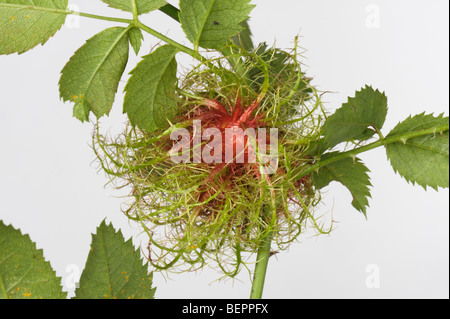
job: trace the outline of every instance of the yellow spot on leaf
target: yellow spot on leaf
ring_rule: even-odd
[[[30,297],[31,295],[31,293],[24,293],[23,296],[26,297]]]
[[[14,21],[15,17],[11,17],[11,20]]]

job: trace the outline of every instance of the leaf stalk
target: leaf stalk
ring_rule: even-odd
[[[310,166],[306,169],[302,171],[295,168],[292,172],[292,180],[297,180],[316,171],[325,166],[329,165],[329,164],[342,159],[350,157],[351,158],[355,158],[358,154],[383,146],[393,143],[403,143],[409,139],[426,135],[442,133],[449,130],[449,124],[440,126],[434,127],[418,131],[410,132],[389,136],[364,146],[359,147],[349,151],[336,153],[336,155],[328,158],[326,160],[320,161]]]
[[[262,240],[259,246],[257,255],[253,281],[252,282],[252,287],[250,297],[250,299],[261,299],[262,297],[265,280],[267,269],[269,259],[271,255],[271,244],[273,236],[273,232],[271,229],[267,234]],[[269,216],[271,206],[267,204],[264,208],[263,218],[268,218]]]

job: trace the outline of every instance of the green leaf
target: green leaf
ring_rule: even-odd
[[[139,53],[140,49],[143,38],[143,35],[140,29],[135,27],[134,27],[130,29],[128,33],[130,43],[133,49],[137,56]]]
[[[73,116],[82,122],[87,122],[89,121],[89,117],[90,111],[89,106],[86,104],[80,103],[76,103],[73,110]]]
[[[194,45],[195,49],[199,47],[214,49],[221,49],[227,42],[231,38],[243,30],[241,23],[248,19],[250,13],[254,6],[249,4],[251,0],[180,0],[180,21],[183,29],[187,37]]]
[[[126,93],[124,100],[124,112],[128,114],[131,124],[138,127],[143,130],[151,131],[168,126],[168,120],[172,119],[177,108],[176,89],[177,78],[176,74],[177,70],[177,63],[175,57],[177,49],[168,45],[164,45],[159,47],[153,52],[143,58],[131,73],[132,75],[125,88]]]
[[[386,118],[387,112],[387,98],[385,94],[368,86],[367,86],[360,91],[357,91],[354,98],[348,98],[348,102],[342,105],[333,115],[329,116],[323,126],[323,134],[327,142],[329,150],[330,149],[342,142],[357,140],[362,141],[366,140],[372,137],[377,132],[369,127],[381,130]]]
[[[42,250],[37,250],[35,243],[31,241],[28,235],[23,235],[20,230],[16,230],[11,226],[7,226],[0,220],[0,299],[66,299],[66,293],[62,291],[61,282],[61,278],[57,277],[49,262],[45,261]]]
[[[329,145],[324,138],[320,138],[311,142],[311,143],[308,147],[308,149],[306,153],[306,155],[311,156],[320,156],[326,152],[329,148]]]
[[[449,188],[449,130],[442,133],[436,133],[408,139],[403,139],[401,142],[388,144],[386,148],[387,155],[394,170],[402,176],[407,181],[413,184],[417,183],[426,189],[427,186],[437,189],[438,187]],[[386,139],[410,132],[415,132],[439,126],[448,125],[450,119],[441,115],[436,117],[422,113],[411,118],[411,116],[404,121],[398,124],[389,134]]]
[[[0,0],[0,54],[22,53],[33,48],[39,44],[43,44],[61,28],[65,21],[67,13],[66,9],[68,4],[68,0]]]
[[[240,23],[243,29],[240,33],[235,36],[232,37],[234,44],[245,49],[247,51],[251,51],[254,49],[254,45],[252,39],[252,34],[248,23],[248,19]]]
[[[331,163],[319,169],[319,171],[312,174],[314,186],[318,189],[321,189],[329,184],[330,182],[335,181],[339,182],[345,186],[350,192],[353,198],[352,205],[359,211],[366,215],[366,209],[369,205],[367,199],[371,197],[370,195],[369,186],[372,186],[368,174],[369,170],[362,162],[359,158],[351,159],[353,158],[345,158]],[[338,152],[324,154],[321,159],[322,160],[335,156]]]
[[[63,69],[59,84],[61,98],[65,101],[70,101],[75,103],[74,116],[82,120],[87,120],[88,116],[85,114],[92,111],[98,118],[105,114],[109,114],[114,101],[120,79],[127,64],[129,51],[128,34],[128,29],[120,27],[114,27],[105,30],[97,34],[91,38],[79,49],[75,53]]]
[[[125,241],[121,231],[116,232],[111,224],[107,226],[104,220],[97,229],[96,234],[92,236],[92,242],[86,265],[81,276],[79,286],[75,292],[75,299],[153,299],[156,288],[151,288],[152,279],[147,270],[147,264],[144,265],[139,250],[134,249],[131,239]]]
[[[110,7],[133,13],[135,8],[138,15],[150,12],[158,9],[166,4],[166,0],[102,0],[103,2],[108,4]]]

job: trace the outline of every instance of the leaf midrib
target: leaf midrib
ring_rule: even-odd
[[[405,145],[401,142],[393,143],[395,144],[399,144],[402,146],[408,146],[414,148],[415,148],[429,152],[440,155],[445,156],[449,156],[447,152],[438,148],[417,143],[412,143],[414,142],[407,141]]]
[[[207,9],[207,11],[204,17],[204,20],[200,26],[199,32],[197,32],[197,36],[194,43],[194,47],[197,52],[199,45],[201,36],[206,25],[206,21],[207,21],[209,17],[213,7],[215,3],[215,0],[211,0],[211,5],[209,9]]]
[[[106,60],[110,55],[113,50],[117,45],[122,38],[128,31],[131,27],[129,25],[117,38],[108,50],[103,56],[103,57],[95,69],[91,76],[87,82],[86,90],[85,91],[87,96],[87,93],[92,85],[93,79],[96,76],[100,69],[102,67]]]
[[[100,239],[100,235],[98,239],[102,242],[101,243],[102,251],[105,262],[106,269],[107,269],[106,273],[108,288],[109,288],[107,294],[109,296],[111,295],[112,291],[112,286],[111,277],[110,272],[111,274],[109,263],[108,264],[107,248],[105,244],[105,235],[103,230],[99,235],[102,234]]]
[[[167,63],[161,66],[159,74],[158,73],[156,77],[157,79],[157,84],[154,89],[154,93],[158,91],[161,81],[162,77],[163,78],[172,62],[177,52],[177,51],[173,50],[175,51],[171,54],[171,59],[166,59]],[[138,107],[137,106],[131,116],[133,116],[137,113],[139,113],[139,111],[142,107],[148,101],[144,100]],[[154,110],[154,106],[156,98],[156,94],[152,94],[151,104],[152,106],[152,110],[148,112],[153,112]],[[130,116],[130,113],[128,109],[127,112]]]
[[[139,14],[137,5],[136,0],[131,0],[132,9],[132,13],[134,18],[138,18],[137,17]]]
[[[19,278],[14,282],[10,284],[8,288],[6,287],[2,277],[0,273],[0,290],[3,294],[5,297],[5,299],[8,298],[8,293],[15,287],[20,284],[25,277],[35,268],[34,261],[33,259],[33,263],[31,267]],[[18,247],[7,256],[3,259],[2,258],[1,263],[15,255],[15,254],[23,248],[21,244],[20,247]],[[42,282],[44,281],[40,281],[38,282]]]

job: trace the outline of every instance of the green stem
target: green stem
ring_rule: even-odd
[[[94,19],[106,21],[123,23],[137,27],[154,36],[183,52],[202,62],[208,61],[197,51],[189,48],[173,40],[153,29],[145,25],[138,20],[138,16],[136,2],[132,0],[133,10],[133,19],[126,19],[99,15],[75,11],[50,8],[17,4],[10,4],[6,3],[1,5],[4,6],[19,9],[30,9],[32,10],[49,12],[67,15],[71,14]],[[168,4],[160,8],[160,10],[172,18],[179,22],[179,9],[169,4]]]
[[[269,230],[262,240],[259,246],[257,255],[256,262],[252,284],[250,299],[261,299],[263,291],[265,280],[268,263],[271,253],[271,244],[273,236],[273,231]],[[270,205],[266,204],[263,208],[261,218],[269,221],[271,210],[274,208]]]
[[[259,247],[257,255],[257,261],[255,267],[254,277],[253,279],[251,292],[250,299],[261,299],[262,297],[263,290],[267,268],[271,250],[270,249],[273,234],[271,230],[262,241]]]
[[[141,29],[150,34],[156,37],[170,45],[202,62],[207,61],[202,55],[195,51],[173,40],[153,29],[147,26],[140,22],[137,18],[134,20],[117,18],[113,17],[108,17],[91,14],[87,13],[79,12],[73,12],[72,10],[71,14],[76,14],[85,17],[101,20],[111,21],[115,22],[119,22],[129,24]]]
[[[136,0],[133,0],[131,1],[132,3],[133,18],[135,22],[136,21],[138,20],[138,11],[137,7]]]
[[[433,134],[438,134],[449,130],[449,124],[440,126],[434,127],[427,129],[399,134],[379,140],[370,144],[363,146],[344,152],[335,153],[336,155],[326,159],[327,160],[320,161],[304,170],[292,170],[292,177],[295,181],[318,170],[323,167],[332,163],[348,157],[355,158],[358,154],[374,149],[378,147],[387,145],[393,143],[401,143],[405,144],[407,141],[409,139],[421,136]]]
[[[139,21],[134,21],[134,25],[139,28],[156,37],[162,40],[168,44],[173,46],[181,51],[190,55],[196,59],[202,62],[204,62],[207,60],[203,56],[196,51],[189,48],[167,37],[153,29],[143,24]]]
[[[133,24],[134,22],[134,20],[130,19],[126,19],[113,17],[103,16],[92,14],[80,12],[73,11],[69,11],[65,13],[68,14],[70,14],[77,15],[89,18],[100,20],[115,22],[118,22],[128,24]]]
[[[101,16],[80,12],[70,12],[73,14],[77,14],[81,16],[95,19],[111,21],[125,23],[129,24],[141,29],[150,34],[160,39],[170,45],[171,45],[181,51],[190,55],[203,63],[206,59],[201,55],[197,52],[173,40],[153,29],[145,25],[138,20],[123,19],[119,18]]]
[[[59,9],[53,8],[42,7],[26,5],[19,4],[1,3],[1,7],[9,7],[15,9],[26,10],[24,9],[39,11],[54,13],[65,15],[71,14],[101,20],[117,22],[129,24],[132,24],[134,20],[103,16],[86,13],[68,10]]]

